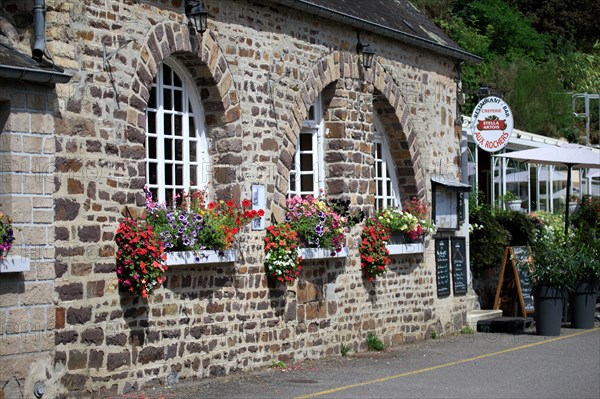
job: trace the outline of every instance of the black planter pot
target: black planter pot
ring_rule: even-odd
[[[597,291],[596,283],[584,282],[580,282],[575,287],[570,296],[570,313],[571,327],[578,329],[589,329],[594,327],[595,310]]]
[[[537,335],[552,336],[560,336],[564,299],[562,287],[548,286],[535,286],[534,291],[535,317],[536,331]]]

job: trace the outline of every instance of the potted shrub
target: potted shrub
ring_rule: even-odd
[[[521,208],[521,200],[517,195],[510,191],[499,197],[501,198],[499,199],[504,202],[506,208],[515,211],[519,211]]]
[[[565,296],[564,289],[570,282],[570,271],[572,267],[573,257],[576,251],[573,245],[569,245],[560,228],[554,229],[550,227],[545,229],[536,241],[533,247],[533,258],[526,271],[529,277],[533,288],[534,298],[536,333],[539,335],[556,336],[560,335],[561,326]]]
[[[574,228],[571,240],[578,249],[573,267],[571,271],[573,284],[569,297],[571,324],[573,328],[592,328],[594,323],[596,299],[600,277],[600,197],[584,196],[572,220]]]
[[[572,275],[571,280],[573,283],[570,288],[569,299],[570,321],[573,328],[579,328],[586,329],[594,327],[595,311],[598,281],[600,280],[600,251],[589,246],[585,245],[577,245],[578,249],[574,254],[571,270]]]

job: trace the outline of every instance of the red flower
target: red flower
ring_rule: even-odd
[[[128,291],[146,298],[151,290],[159,286],[164,280],[163,274],[167,268],[163,264],[165,257],[162,244],[153,234],[152,228],[143,221],[138,221],[126,218],[120,225],[115,236],[115,240],[118,247],[116,254],[117,272],[119,284]]]
[[[246,199],[242,201],[242,206],[245,208],[247,208],[251,206],[251,201],[247,199]]]
[[[385,273],[390,262],[389,256],[389,252],[386,247],[386,242],[389,238],[389,230],[380,222],[375,218],[369,218],[363,228],[361,236],[362,240],[360,245],[361,267],[366,278],[371,282],[377,276]]]

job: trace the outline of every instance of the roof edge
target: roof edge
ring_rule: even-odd
[[[19,67],[4,65],[0,65],[0,77],[9,79],[22,80],[39,83],[68,83],[73,76],[73,74],[67,72],[55,70],[49,71],[24,67]]]
[[[484,59],[475,55],[463,50],[452,48],[431,40],[424,39],[420,37],[359,18],[324,7],[313,4],[303,0],[277,0],[277,4],[282,4],[301,11],[306,11],[323,17],[332,20],[345,23],[356,28],[360,28],[389,37],[393,38],[406,43],[426,48],[439,54],[446,55],[461,61],[472,63],[479,63]]]

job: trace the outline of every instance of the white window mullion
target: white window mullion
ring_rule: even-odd
[[[164,189],[165,183],[165,173],[164,158],[165,154],[164,149],[164,104],[163,81],[164,81],[163,74],[163,69],[159,68],[156,85],[157,116],[156,123],[157,147],[157,169],[158,201],[162,203],[166,201],[166,197]]]
[[[189,125],[189,120],[188,116],[189,114],[187,97],[188,99],[188,91],[186,86],[184,85],[182,92],[183,101],[182,108],[182,116],[181,114],[182,122],[182,133],[183,143],[182,147],[184,164],[183,171],[183,186],[189,188],[191,187],[190,176],[190,167],[192,167],[191,161],[189,155],[189,144],[190,140]]]
[[[205,184],[201,184],[203,179],[201,175],[202,171],[198,171],[198,165],[208,164],[209,158],[205,132],[203,124],[204,118],[200,101],[195,91],[193,82],[186,74],[185,70],[170,60],[162,64],[158,69],[154,84],[156,101],[156,110],[149,108],[148,111],[156,111],[156,132],[147,132],[146,164],[147,182],[152,190],[157,192],[156,201],[165,202],[173,192],[188,192],[192,189],[204,188]],[[150,163],[157,163],[156,183],[150,184]],[[156,146],[155,153],[150,159],[149,138],[156,137]],[[171,84],[165,86],[165,65],[172,70]],[[196,145],[196,161],[191,161],[190,152],[190,144],[192,140]],[[193,116],[195,133],[193,138],[190,134],[191,127],[189,121],[190,116]],[[171,109],[165,109],[165,101],[166,95],[170,96]],[[176,134],[176,117],[181,117],[180,132]],[[165,123],[168,119],[170,126],[170,136],[165,135]],[[196,168],[196,181],[192,182],[190,168]],[[165,149],[166,145],[170,145],[169,153],[173,156],[169,159],[165,159],[166,153]],[[171,183],[167,185],[167,166],[169,166]],[[177,143],[180,144],[181,153],[179,159],[177,155]],[[177,180],[179,167],[181,180]],[[147,111],[146,117],[147,125],[149,115]],[[165,143],[168,138],[170,144]]]
[[[374,135],[374,174],[376,187],[375,194],[375,204],[377,211],[387,207],[400,205],[398,181],[396,174],[395,165],[385,138],[382,133],[381,127],[378,127]]]
[[[309,111],[309,119],[304,121],[303,126],[299,135],[295,152],[293,169],[290,174],[289,196],[300,195],[309,195],[318,196],[320,191],[324,186],[323,142],[323,129],[324,123],[322,110],[321,99],[319,96]],[[310,176],[312,180],[312,186],[307,190],[302,188],[302,181],[305,176]],[[310,135],[311,149],[302,148],[302,140],[306,135]],[[313,158],[311,165],[302,165],[302,155],[309,155]],[[292,185],[292,176],[296,177]],[[311,114],[314,119],[310,119]]]

